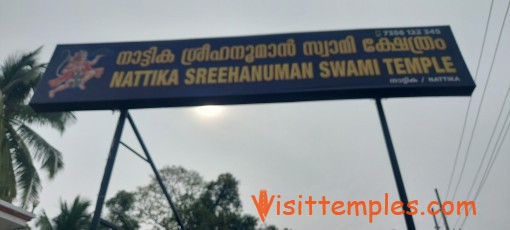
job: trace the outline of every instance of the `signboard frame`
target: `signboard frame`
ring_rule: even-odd
[[[47,112],[55,111],[125,109],[191,106],[212,104],[220,105],[286,102],[345,99],[432,96],[470,96],[475,86],[449,26],[372,29],[267,35],[163,41],[58,45],[30,104],[36,111]],[[225,46],[233,53],[236,46],[246,48],[244,52],[250,48],[256,49],[261,44],[267,48],[272,44],[284,56],[292,49],[285,50],[292,42],[295,47],[295,56],[255,59],[248,64],[246,58],[239,60],[213,61],[194,57],[194,61],[186,60],[190,53],[202,50],[207,52],[209,58],[214,57],[214,51],[221,52]],[[238,82],[239,78],[227,78],[238,81],[219,84],[219,77],[214,78],[216,82],[210,84],[210,73],[235,68],[265,68],[272,65],[287,66],[285,79],[278,81]],[[81,51],[92,73],[84,77],[71,74],[66,78],[66,69],[74,59],[79,59]],[[142,54],[154,54],[149,64],[133,60],[133,56],[138,50]],[[160,85],[152,86],[156,76],[167,70],[167,78]],[[207,84],[198,81],[198,72],[204,69],[208,71]],[[294,64],[301,68],[303,75],[292,78]],[[311,78],[306,79],[304,66],[309,64],[313,70]],[[152,80],[146,80],[148,75],[137,76],[144,71],[155,71]],[[354,46],[354,52],[346,48],[341,52],[342,44],[348,47],[350,41]],[[351,75],[347,74],[352,63],[358,69]],[[359,74],[367,65],[376,70]],[[177,81],[170,82],[170,76],[176,69]],[[195,79],[194,83],[187,85],[190,76]],[[130,52],[130,59],[125,59],[125,52]],[[325,47],[337,52],[325,52]],[[259,80],[269,75],[262,73]],[[129,73],[132,79],[139,79],[127,81]],[[321,56],[316,49],[323,50]],[[452,69],[455,73],[444,73]],[[343,65],[341,71],[335,68]],[[273,78],[277,77],[273,71]]]

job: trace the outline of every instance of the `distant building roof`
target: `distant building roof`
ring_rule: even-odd
[[[23,209],[15,206],[5,201],[0,200],[0,229],[5,230],[11,230],[18,229],[27,225],[27,222],[34,218],[35,216],[34,214]]]

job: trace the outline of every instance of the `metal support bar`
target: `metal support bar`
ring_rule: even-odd
[[[106,194],[111,176],[119,144],[123,129],[126,117],[128,113],[127,110],[121,110],[117,125],[112,142],[107,162],[103,176],[100,189],[96,203],[96,206],[93,218],[90,227],[91,230],[96,230],[98,226],[100,219],[101,214],[105,199]]]
[[[176,208],[173,203],[170,195],[166,188],[160,175],[150,155],[148,150],[145,145],[137,128],[132,118],[129,113],[127,113],[127,117],[130,124],[143,150],[146,156],[146,158],[150,165],[153,170],[157,180],[164,193],[167,200],[168,201],[177,221],[181,229],[181,230],[185,230],[182,220]]]
[[[441,228],[438,226],[438,223],[435,215],[431,215],[433,216],[433,218],[435,225],[435,229],[438,230]],[[434,208],[431,208],[432,213],[434,213]]]
[[[445,215],[443,211],[443,207],[438,191],[436,187],[435,192],[439,203],[440,209],[442,216],[445,226],[445,229],[448,230],[449,230],[449,226]]]
[[[122,145],[136,155],[140,158],[148,163],[148,160],[146,159],[140,154],[132,148],[123,142],[121,140],[120,144]]]
[[[406,193],[403,181],[396,156],[392,142],[382,104],[380,98],[376,98],[376,103],[379,116],[387,148],[393,172],[395,178],[400,199],[403,203],[403,208],[406,212],[410,211],[409,207],[407,206],[409,202]],[[416,230],[412,215],[409,215],[404,213],[404,217],[406,222],[407,230]]]
[[[124,228],[117,226],[111,222],[106,220],[102,218],[101,217],[99,223],[103,226],[109,228],[107,229],[116,230],[125,230]]]

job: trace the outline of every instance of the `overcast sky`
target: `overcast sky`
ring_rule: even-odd
[[[245,213],[258,215],[250,196],[263,188],[292,200],[299,194],[342,200],[383,199],[386,192],[396,201],[398,196],[374,101],[369,99],[297,103],[226,106],[218,116],[204,117],[194,108],[172,108],[133,110],[132,114],[158,166],[179,165],[198,171],[208,180],[215,179],[220,173],[231,172],[240,182],[240,191]],[[40,61],[47,62],[57,44],[181,39],[367,28],[450,25],[470,72],[475,75],[490,4],[490,0],[470,1],[429,0],[425,1],[370,0],[342,1],[85,1],[14,1],[0,0],[0,61],[17,52],[30,51],[43,45]],[[435,199],[434,187],[445,197],[468,103],[468,97],[427,97],[423,98],[388,99],[383,102],[409,199],[424,203]],[[52,181],[45,180],[37,215],[44,208],[51,217],[58,213],[60,199],[69,201],[79,194],[95,202],[118,114],[110,111],[77,112],[78,121],[62,135],[51,129],[37,127],[37,131],[64,153],[65,169]],[[510,83],[508,64],[510,60],[510,31],[507,24],[497,56],[466,167],[457,198],[465,199]],[[510,204],[510,142],[507,138],[483,191],[477,201],[478,216],[470,218],[464,229],[509,229],[508,208]],[[275,216],[273,210],[266,220],[270,224],[297,229],[405,229],[404,217],[399,216],[376,216],[372,225],[368,223],[367,217],[337,216]],[[120,149],[108,192],[108,198],[121,189],[131,190],[148,182],[151,168],[125,149]],[[476,110],[485,83],[508,0],[496,0],[472,105]],[[417,229],[433,229],[433,218],[427,215],[414,217]],[[127,127],[122,140],[139,149],[131,130]],[[468,137],[473,125],[475,109],[468,120]],[[451,216],[449,220],[452,227],[457,217]],[[465,155],[465,144],[460,155]]]

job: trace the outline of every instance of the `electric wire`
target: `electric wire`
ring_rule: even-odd
[[[486,83],[483,90],[481,99],[478,108],[475,119],[474,126],[472,130],[470,138],[466,152],[464,160],[459,177],[451,200],[454,200],[461,181],[469,155],[470,149],[473,139],[475,130],[477,129],[479,115],[482,108],[486,93],[487,86],[489,85],[490,79],[492,75],[492,71],[494,66],[495,61],[499,48],[500,43],[507,17],[509,8],[510,8],[510,0],[505,14],[505,15],[499,34],[494,53],[487,78]]]
[[[493,167],[497,157],[501,152],[501,148],[507,136],[510,129],[510,121],[506,126],[505,131],[503,137],[499,143],[498,147],[497,145],[497,150],[493,151],[493,158],[491,154],[491,159],[489,160],[490,164],[486,169],[484,173],[484,175],[479,187],[478,188],[473,200],[474,203],[482,191],[482,190]],[[469,215],[464,218],[464,219],[461,225],[460,224],[460,229],[463,228],[469,216]],[[471,207],[470,205],[469,212],[471,212]]]
[[[495,147],[492,152],[489,161],[488,165],[486,168],[483,176],[479,186],[475,195],[473,201],[476,201],[483,188],[493,166],[496,159],[500,152],[501,148],[508,133],[510,127],[510,123],[506,125],[508,119],[508,114],[510,114],[510,110],[509,110],[502,128],[498,136]],[[496,48],[494,53],[492,62],[489,71],[488,79],[490,77],[492,72],[496,57],[499,49],[498,49],[506,22],[508,14],[510,7],[510,1],[509,2],[505,14],[496,45]],[[464,219],[460,227],[461,229],[467,221],[469,215],[464,218]],[[505,127],[506,126],[506,130],[502,140],[500,142],[501,135]],[[503,107],[506,105],[504,104],[501,106]],[[492,136],[490,142],[492,142]],[[476,181],[477,176],[474,180]],[[455,225],[456,227],[457,221]],[[506,97],[505,100],[506,103]],[[510,86],[509,89],[510,91]],[[507,94],[508,96],[508,91]],[[471,206],[470,209],[471,211]]]
[[[498,126],[501,120],[501,115],[503,115],[503,113],[509,93],[510,93],[510,87],[508,87],[508,89],[506,93],[505,98],[499,112],[498,117],[494,126],[492,130],[491,137],[490,135],[489,141],[484,151],[484,154],[480,163],[476,174],[467,196],[466,200],[470,197],[475,184],[477,180],[484,162],[489,152],[490,147]],[[501,130],[502,131],[505,125],[508,120],[510,113],[507,113],[507,114],[504,120]],[[500,136],[498,136],[496,143],[497,144]],[[496,148],[496,145],[493,147]],[[500,133],[499,135],[501,135],[501,131]]]
[[[485,172],[481,183],[475,195],[474,200],[476,200],[480,194],[483,188],[492,169],[496,160],[499,155],[501,151],[501,148],[504,143],[504,141],[508,134],[508,132],[510,128],[510,122],[509,122],[506,127],[505,133],[499,144],[496,151],[493,152],[496,154],[493,154],[494,157],[491,156],[490,162],[490,166],[488,168],[487,167]]]
[[[485,160],[489,152],[490,147],[498,126],[501,120],[501,116],[503,113],[509,93],[510,93],[510,87],[508,87],[504,101],[499,112],[499,114],[495,125],[494,126],[493,130],[488,143],[485,149],[485,151],[473,181],[467,196],[465,200],[467,201],[471,195],[472,191],[475,186],[479,176],[482,169],[483,163],[485,163]],[[510,109],[509,109],[503,121],[502,126],[498,135],[495,143],[493,148],[491,152],[491,155],[489,159],[487,164],[487,168],[488,168],[493,157],[494,153],[497,148],[498,144],[499,143],[507,122],[509,120],[510,114]],[[454,226],[454,228],[456,227],[460,219],[462,219],[461,216],[458,216]],[[480,185],[481,185],[486,172],[482,175],[482,180],[480,180]]]
[[[456,168],[461,147],[463,142],[465,130],[467,123],[468,117],[472,102],[472,97],[469,97],[468,106],[467,108],[463,126],[461,133],[461,135],[455,158],[454,163],[450,177],[446,195],[445,197],[446,201],[448,198],[452,182]],[[494,0],[492,0],[491,3],[489,13],[486,24],[480,54],[479,54],[477,67],[475,72],[474,81],[476,82],[478,75],[480,67],[482,56],[483,55],[486,41],[487,33],[492,13],[492,11]]]

